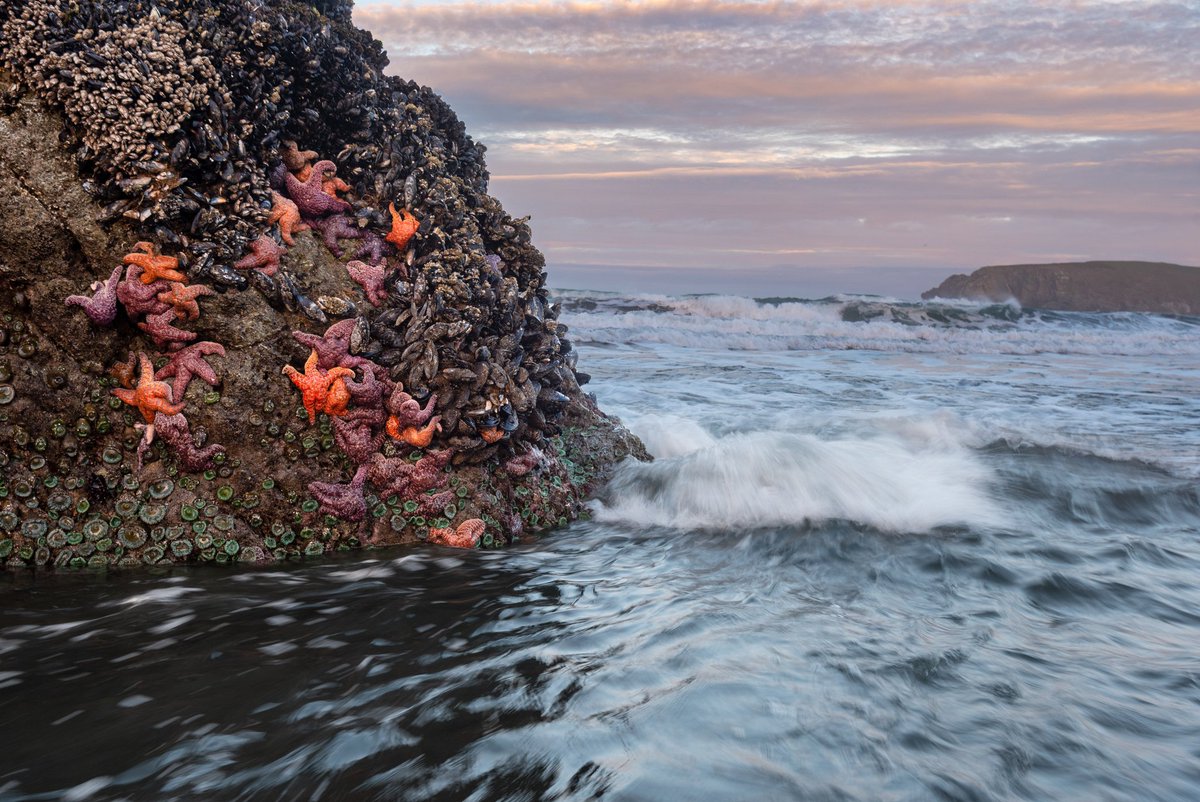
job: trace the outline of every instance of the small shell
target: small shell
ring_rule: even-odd
[[[353,303],[343,298],[336,296],[318,296],[317,303],[326,314],[336,317],[343,318],[351,317],[357,314],[357,308]]]
[[[355,325],[351,332],[349,342],[349,352],[355,355],[360,354],[366,349],[371,337],[371,329],[369,321],[364,317],[360,316],[355,319]]]

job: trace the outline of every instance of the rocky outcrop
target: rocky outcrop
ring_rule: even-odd
[[[378,43],[348,25],[348,3],[161,3],[139,15],[95,1],[83,5],[102,33],[65,43],[23,33],[53,17],[9,18],[4,35],[26,37],[8,55],[45,45],[67,65],[52,73],[52,92],[39,72],[0,74],[0,367],[0,563],[10,566],[104,567],[192,561],[271,561],[422,540],[460,546],[499,547],[587,514],[582,503],[624,457],[649,458],[640,442],[582,392],[569,339],[544,288],[545,273],[524,221],[511,219],[487,193],[481,150],[430,90],[382,76]],[[244,27],[272,69],[210,54],[204,75],[217,100],[195,97],[183,126],[156,119],[136,160],[115,160],[139,127],[85,129],[94,119],[55,104],[57,96],[73,103],[112,63],[101,44],[121,40],[123,24],[163,28],[181,49],[209,47],[200,31],[242,30],[212,20],[242,13],[272,15]],[[320,147],[350,181],[327,188],[337,215],[307,210],[311,230],[278,228],[265,197],[304,199],[300,151],[287,138]],[[296,71],[330,69],[359,69],[359,105],[347,110],[345,83],[296,82]],[[309,372],[332,377],[317,396],[303,395],[282,368],[295,375],[319,351],[322,364]],[[142,282],[139,266],[157,260],[179,269],[187,280]],[[139,390],[158,395],[161,412],[130,404]],[[291,52],[270,36],[302,36],[303,51]],[[236,103],[270,115],[243,125]],[[207,27],[175,22],[175,14],[206,14]],[[116,285],[115,315],[102,295]],[[90,66],[102,71],[84,83],[80,75]],[[220,88],[236,77],[240,92]]]
[[[955,274],[934,288],[922,293],[922,298],[965,298],[1001,302],[1014,299],[1026,307],[1074,311],[1131,311],[1166,314],[1200,315],[1200,268],[1166,263],[1127,261],[1093,261],[1078,263],[987,266],[969,275]]]

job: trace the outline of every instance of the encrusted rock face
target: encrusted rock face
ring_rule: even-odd
[[[187,560],[269,560],[427,538],[453,545],[497,546],[572,519],[609,466],[626,456],[647,457],[640,444],[580,391],[573,350],[545,289],[544,264],[525,221],[512,219],[488,193],[483,154],[445,104],[427,88],[381,74],[386,61],[377,41],[349,24],[349,2],[79,2],[31,0],[0,7],[0,91],[0,176],[8,190],[0,199],[0,559],[11,565],[93,566]]]

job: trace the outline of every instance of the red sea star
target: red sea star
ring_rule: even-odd
[[[94,294],[90,297],[81,295],[70,295],[64,300],[67,306],[75,305],[82,307],[89,320],[96,326],[106,327],[112,324],[116,316],[117,299],[116,290],[118,284],[121,279],[123,268],[118,265],[112,272],[109,278],[102,282],[98,281],[91,284],[91,289]]]
[[[307,218],[317,218],[333,213],[348,211],[352,207],[345,201],[329,195],[323,191],[323,181],[327,175],[336,174],[336,167],[331,161],[323,160],[313,166],[311,175],[303,182],[290,173],[284,175],[287,193],[293,202],[295,202],[302,215]]]
[[[145,321],[137,324],[139,328],[151,336],[157,348],[163,349],[173,343],[186,342],[196,339],[197,334],[171,325],[176,316],[174,310],[169,309],[158,314],[147,315]]]
[[[375,306],[380,306],[386,298],[387,292],[384,286],[384,279],[386,272],[383,266],[377,265],[369,265],[360,261],[352,260],[346,263],[346,267],[352,279],[356,281],[363,289],[369,302]]]
[[[269,276],[273,276],[280,267],[280,258],[286,251],[268,235],[263,234],[249,245],[250,253],[244,256],[232,266],[237,269],[259,269]]]
[[[197,377],[214,387],[219,383],[219,379],[211,365],[206,362],[204,357],[211,355],[225,356],[225,351],[222,345],[214,342],[202,341],[185,347],[169,355],[169,362],[156,373],[156,379],[173,377],[172,398],[182,401],[192,378]]]
[[[170,305],[178,315],[187,320],[196,320],[199,316],[200,310],[196,298],[216,295],[215,291],[206,285],[196,285],[186,286],[179,282],[170,282],[168,290],[158,293],[157,298],[160,302]]]
[[[139,356],[140,370],[140,377],[135,389],[116,388],[110,392],[122,401],[138,408],[147,423],[154,424],[156,413],[161,412],[171,415],[181,412],[185,404],[172,404],[172,390],[166,383],[155,380],[153,365],[149,357],[142,352]]]

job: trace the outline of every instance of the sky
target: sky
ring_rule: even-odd
[[[491,191],[513,216],[531,215],[535,244],[546,254],[551,286],[649,292],[719,292],[815,296],[844,291],[913,297],[949,276],[985,265],[1099,259],[1139,259],[1200,265],[1200,0],[1123,2],[1105,0],[737,2],[718,0],[654,0],[614,2],[358,0],[353,19],[385,43],[392,73],[431,87],[445,98],[487,152]]]

